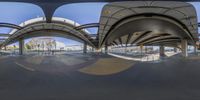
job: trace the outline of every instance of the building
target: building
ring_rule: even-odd
[[[25,45],[27,49],[36,50],[59,50],[65,48],[65,44],[55,40],[54,38],[48,37],[42,37],[38,38],[34,38],[30,40],[30,41],[25,44]]]

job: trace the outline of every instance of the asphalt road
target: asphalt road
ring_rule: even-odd
[[[75,54],[71,55],[42,56],[33,55],[31,56],[6,56],[0,57],[0,100],[200,100],[200,57],[194,57],[184,58],[177,56],[157,62],[145,62],[125,61],[121,61],[120,63],[124,64],[128,63],[133,65],[127,67],[126,70],[121,70],[123,68],[117,64],[113,64],[118,62],[115,58],[110,56],[100,55],[99,56],[91,54],[86,55],[80,54]],[[89,71],[106,72],[110,74],[96,74],[86,73],[79,70],[83,69],[86,72],[85,67],[89,68]],[[115,70],[120,70],[113,73],[110,69],[115,67],[109,67],[109,73],[106,69],[106,65],[112,65],[112,64],[116,66]],[[100,60],[109,64],[99,64]],[[97,69],[103,65],[105,68],[102,69]],[[112,59],[109,61],[105,61],[101,59]],[[117,62],[113,62],[113,58]],[[98,66],[96,71],[95,66]],[[91,71],[90,68],[94,68]]]

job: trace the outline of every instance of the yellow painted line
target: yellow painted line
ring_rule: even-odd
[[[133,61],[126,60],[118,58],[101,58],[97,60],[98,61],[93,64],[80,69],[78,71],[86,74],[95,75],[110,75],[122,72],[129,69],[130,68],[136,63]]]
[[[25,69],[29,71],[35,71],[35,69],[30,68],[23,65],[17,62],[14,63],[16,64],[20,67]]]

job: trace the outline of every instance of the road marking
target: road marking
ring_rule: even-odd
[[[25,69],[29,71],[35,71],[35,69],[30,68],[23,65],[17,62],[14,63],[16,64],[20,67]]]

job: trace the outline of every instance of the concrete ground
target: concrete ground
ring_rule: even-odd
[[[101,55],[89,54],[86,55],[82,54],[65,54],[67,55],[45,56],[30,55],[28,56],[4,56],[0,57],[0,100],[200,100],[200,57],[192,56],[188,58],[183,58],[177,55],[168,59],[168,58],[158,62],[142,62],[130,61],[105,55]]]

